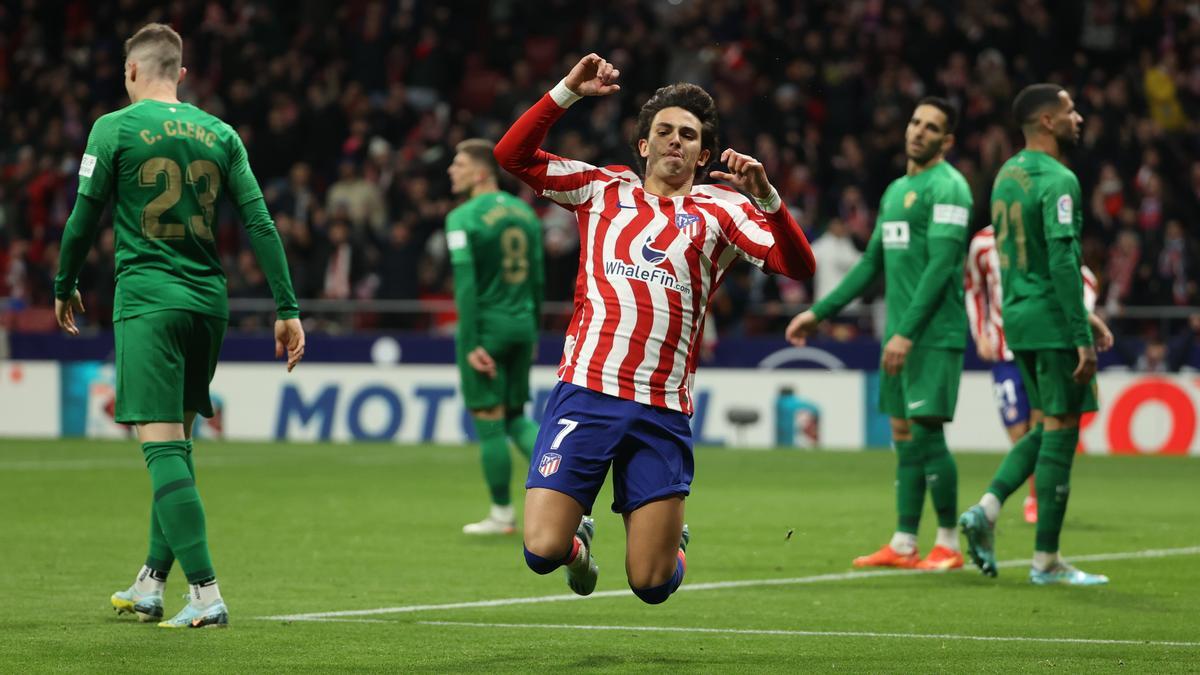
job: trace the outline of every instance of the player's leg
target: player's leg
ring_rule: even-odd
[[[968,543],[967,550],[972,560],[986,576],[997,576],[994,543],[994,528],[1003,502],[1033,474],[1042,441],[1042,430],[1040,412],[1041,400],[1036,375],[1036,352],[1019,351],[1014,353],[1014,358],[1019,370],[1030,409],[1031,430],[1022,437],[1007,454],[995,474],[987,490],[976,505],[972,506],[959,517],[959,526]]]
[[[681,585],[686,571],[686,535],[684,522],[685,500],[683,496],[673,496],[646,504],[629,513],[623,514],[626,531],[626,569],[628,582],[635,595],[648,604],[661,604]]]
[[[530,458],[538,436],[539,426],[523,413],[530,396],[529,380],[535,343],[517,342],[506,359],[507,381],[505,424],[506,433],[526,459]]]
[[[157,443],[171,444],[169,455],[166,444],[157,448],[161,457],[154,459],[155,471],[178,473],[156,492],[156,510],[163,532],[189,582],[189,603],[173,618],[158,625],[168,628],[220,626],[228,625],[228,611],[221,595],[208,544],[206,513],[195,481],[196,473],[193,458],[192,428],[197,414],[207,417],[214,415],[208,387],[214,375],[226,324],[219,318],[181,311],[187,326],[183,370],[182,421],[168,429],[158,424],[139,425],[139,436]],[[182,472],[174,460],[174,443],[179,443]]]
[[[483,474],[489,493],[491,504],[488,516],[481,521],[462,526],[465,534],[509,534],[515,532],[515,516],[510,494],[512,466],[509,445],[505,430],[503,396],[507,379],[502,363],[505,356],[489,344],[489,352],[497,363],[496,377],[489,377],[473,369],[467,361],[465,353],[459,353],[458,364],[465,406],[470,410],[480,446],[480,460]]]
[[[1036,466],[1036,485],[1040,494],[1034,559],[1029,578],[1036,584],[1094,585],[1107,583],[1107,576],[1087,574],[1065,563],[1059,555],[1060,536],[1070,494],[1070,476],[1079,437],[1079,420],[1082,413],[1097,410],[1095,380],[1082,385],[1074,382],[1073,375],[1078,359],[1075,350],[1044,350],[1038,354],[1037,373],[1045,417],[1043,442]]]
[[[613,464],[613,511],[623,515],[626,532],[626,567],[628,583],[635,595],[648,604],[661,604],[682,584],[686,569],[687,527],[684,523],[684,505],[694,473],[691,431],[688,418],[680,412],[635,403],[635,418]]]
[[[631,407],[638,404],[602,394],[560,381],[547,402],[544,427],[538,437],[526,484],[524,519],[524,552],[527,565],[538,574],[547,574],[565,564],[569,588],[581,595],[590,594],[595,586],[599,569],[591,550],[595,524],[589,515],[629,421]]]
[[[876,566],[899,567],[914,567],[920,560],[917,545],[917,534],[924,502],[926,486],[923,457],[913,442],[911,426],[907,418],[907,402],[903,376],[890,375],[880,370],[880,410],[890,416],[893,446],[896,453],[897,464],[895,486],[896,494],[897,526],[889,543],[873,553],[855,558],[851,563],[856,567]]]
[[[961,350],[930,348],[913,349],[902,372],[910,413],[912,445],[922,458],[924,478],[937,518],[936,543],[919,565],[919,569],[938,570],[955,569],[962,566],[963,560],[958,543],[957,520],[958,475],[956,462],[947,445],[943,425],[954,418],[964,355]]]

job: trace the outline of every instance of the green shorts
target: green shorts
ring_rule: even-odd
[[[494,378],[486,376],[474,370],[467,361],[465,351],[457,348],[457,358],[463,397],[468,410],[490,409],[502,405],[508,410],[522,410],[529,399],[529,375],[532,364],[533,352],[536,343],[522,340],[489,340],[485,338],[482,344],[496,363],[496,374]]]
[[[184,422],[184,411],[194,411],[206,417],[213,417],[213,410],[209,395],[209,385],[214,375],[226,326],[226,320],[183,310],[161,310],[117,321],[114,326],[116,354],[116,389],[115,420],[120,423]]]
[[[1098,400],[1097,383],[1094,377],[1089,383],[1077,384],[1072,376],[1079,363],[1078,351],[1074,349],[1044,349],[1040,350],[1014,350],[1014,358],[1020,370],[1031,410],[1040,410],[1046,416],[1075,415],[1098,410]]]
[[[963,363],[963,351],[953,349],[912,347],[899,374],[893,377],[880,369],[880,410],[890,417],[902,419],[923,418],[953,420]]]

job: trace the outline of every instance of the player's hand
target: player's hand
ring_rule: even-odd
[[[772,187],[767,178],[763,165],[753,157],[727,148],[721,153],[720,161],[725,164],[729,171],[710,171],[710,177],[730,183],[738,190],[749,194],[757,199],[764,201],[770,198],[772,193]]]
[[[78,336],[80,332],[75,323],[74,316],[74,312],[77,311],[81,313],[85,312],[79,291],[75,290],[71,298],[67,300],[55,299],[55,314],[58,325],[67,333],[73,336]]]
[[[274,326],[275,344],[275,358],[282,358],[286,352],[287,360],[287,369],[290,373],[303,357],[305,348],[305,333],[299,318],[290,319],[277,319]]]
[[[804,346],[808,337],[816,332],[819,321],[815,314],[811,310],[807,310],[793,317],[785,331],[785,338],[792,344],[796,346]]]
[[[904,365],[906,358],[912,347],[912,340],[900,335],[894,335],[885,346],[883,354],[883,365],[885,372],[889,375],[894,376],[900,373]]]
[[[1097,351],[1101,353],[1107,351],[1113,347],[1115,340],[1112,332],[1101,318],[1094,313],[1089,313],[1089,322],[1092,328],[1094,336],[1094,340]]]
[[[1095,375],[1097,370],[1097,358],[1096,349],[1092,346],[1078,347],[1079,363],[1073,374],[1073,380],[1078,384],[1085,384],[1091,381]]]
[[[478,346],[466,355],[468,363],[473,369],[489,378],[494,378],[496,374],[496,365],[494,360],[486,350],[482,346]]]
[[[615,83],[621,73],[613,65],[594,53],[590,53],[582,58],[572,69],[565,78],[565,85],[574,93],[581,96],[601,96],[611,94],[620,90],[620,85]]]
[[[976,342],[977,353],[980,359],[987,362],[994,362],[999,360],[999,356],[996,349],[987,337],[981,335]]]

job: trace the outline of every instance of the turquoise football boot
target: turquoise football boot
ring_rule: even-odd
[[[194,607],[190,601],[171,619],[161,622],[157,625],[162,628],[190,628],[227,627],[229,622],[228,610],[222,599],[218,599],[206,608],[201,609]],[[190,599],[190,595],[184,595],[185,599]]]
[[[962,532],[967,541],[967,551],[971,559],[984,575],[991,577],[996,577],[998,573],[995,555],[994,532],[994,525],[987,518],[983,507],[977,504],[962,514],[959,519],[959,525]]]
[[[136,614],[140,622],[148,622],[161,620],[164,613],[163,608],[162,591],[157,591],[144,594],[137,592],[135,586],[131,586],[129,589],[112,594],[110,601],[113,608],[118,614],[131,613]]]
[[[1043,571],[1031,566],[1030,573],[1030,581],[1036,585],[1093,586],[1108,584],[1109,579],[1106,575],[1090,574],[1082,571],[1061,560],[1054,565]]]

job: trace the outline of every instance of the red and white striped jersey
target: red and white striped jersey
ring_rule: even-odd
[[[767,215],[736,190],[716,185],[695,185],[688,196],[660,197],[645,191],[637,174],[625,166],[598,167],[537,150],[548,128],[565,111],[548,94],[516,122],[495,150],[500,164],[542,195],[576,213],[580,230],[580,261],[574,299],[574,309],[558,371],[558,379],[609,395],[692,414],[690,389],[709,301],[728,269],[739,257],[771,272],[768,257],[776,246],[775,228],[790,227],[804,237],[784,206]],[[806,243],[807,261],[798,261],[810,277],[815,265]]]
[[[970,330],[974,340],[978,343],[982,334],[989,342],[999,348],[1005,361],[1013,361],[1013,355],[1005,340],[1001,310],[1003,297],[998,256],[995,247],[993,226],[988,225],[973,236],[970,242],[965,267],[965,296]],[[1094,274],[1086,265],[1081,270],[1084,286],[1084,304],[1088,312],[1093,311],[1097,298],[1098,283]]]

